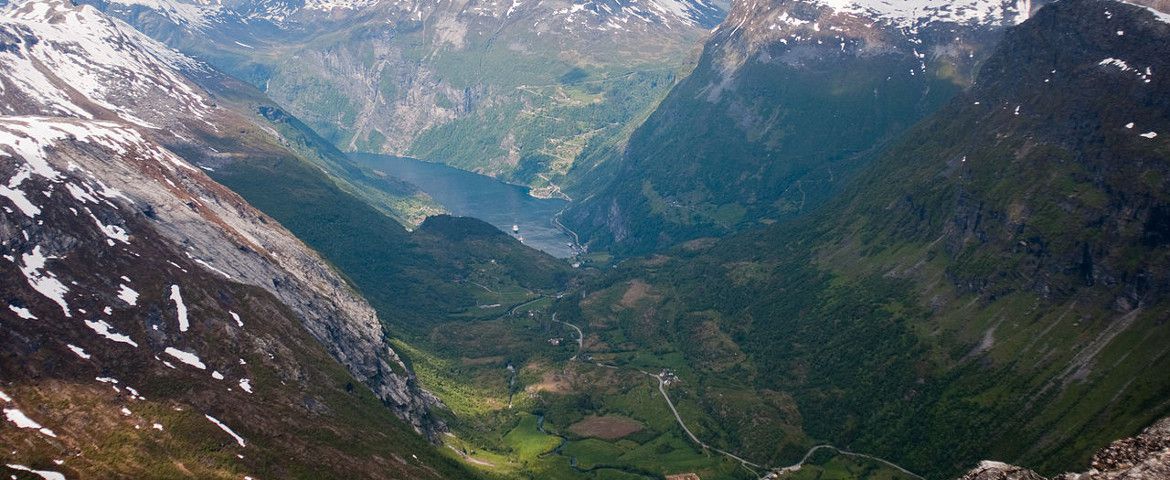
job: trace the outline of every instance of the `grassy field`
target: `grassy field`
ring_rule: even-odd
[[[681,358],[675,354],[634,356],[619,370],[568,359],[577,353],[574,330],[550,321],[552,298],[526,304],[513,315],[503,314],[491,319],[471,319],[467,313],[453,314],[450,321],[434,326],[429,335],[408,342],[396,339],[395,348],[410,358],[423,386],[438,395],[448,406],[452,433],[444,438],[448,455],[487,475],[503,478],[661,478],[669,474],[695,472],[705,479],[755,478],[749,472],[723,456],[703,450],[687,439],[658,391],[656,380],[638,371],[640,367],[658,371],[665,365],[678,364]],[[706,431],[699,425],[710,422],[695,402],[684,395],[677,401],[685,418],[695,423],[697,431]],[[536,427],[542,418],[544,433]],[[556,346],[548,339],[562,339]]]

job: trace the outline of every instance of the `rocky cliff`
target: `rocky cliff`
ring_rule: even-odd
[[[1115,441],[1094,455],[1088,471],[1077,473],[1066,473],[1055,476],[1051,480],[1158,480],[1170,478],[1170,418],[1160,420],[1136,436]],[[985,461],[960,478],[960,480],[1047,480],[1047,478],[1025,468],[994,461]]]
[[[148,236],[186,259],[186,270],[200,270],[227,283],[257,287],[292,312],[299,324],[360,382],[365,384],[400,417],[420,431],[431,433],[441,426],[431,421],[428,410],[436,401],[416,386],[413,376],[390,347],[376,313],[320,257],[275,222],[206,176],[213,166],[193,166],[171,149],[216,151],[216,146],[243,144],[270,155],[296,156],[271,129],[225,107],[185,77],[183,71],[208,69],[89,7],[75,7],[63,1],[38,1],[9,6],[0,20],[0,37],[5,42],[0,57],[5,73],[0,75],[7,186],[2,189],[11,206],[5,207],[7,253],[24,270],[38,268],[18,259],[28,255],[65,259],[86,258],[73,251],[88,244],[71,239],[72,220],[60,226],[36,214],[50,203],[84,217],[92,212],[95,224],[111,235],[107,253],[91,245],[96,256],[135,255],[126,247],[136,236]],[[29,274],[30,286],[55,277],[62,290],[54,290],[60,302],[73,302],[69,282],[106,290],[118,283],[80,265],[69,275]],[[134,315],[108,318],[113,332],[132,329],[120,321],[133,321]],[[148,256],[141,261],[163,268],[163,262]],[[58,314],[40,311],[37,317],[54,318]],[[247,139],[233,143],[224,138]]]

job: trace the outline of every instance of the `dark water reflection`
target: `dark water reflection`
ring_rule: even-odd
[[[354,153],[349,157],[360,164],[399,178],[419,187],[454,215],[478,218],[495,226],[503,231],[511,233],[513,224],[521,227],[518,236],[523,238],[525,244],[561,258],[571,256],[570,238],[552,224],[552,218],[567,205],[566,201],[558,199],[541,199],[530,196],[527,188],[502,182],[486,176],[465,171],[444,165],[415,159],[376,154]]]

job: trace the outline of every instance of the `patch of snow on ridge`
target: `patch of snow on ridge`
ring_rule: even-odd
[[[88,327],[109,340],[121,343],[125,343],[138,348],[138,344],[126,335],[117,333],[112,330],[112,326],[103,320],[95,321],[86,320],[85,323]]]
[[[128,286],[121,284],[119,290],[118,297],[129,305],[134,306],[136,305],[139,294]]]
[[[167,347],[164,352],[169,355],[188,365],[192,366],[201,370],[204,370],[208,367],[201,361],[197,355],[171,347]]]
[[[357,10],[377,4],[379,0],[306,0],[303,7],[307,10],[330,11],[335,9],[348,10]]]
[[[76,346],[72,344],[67,344],[68,348],[79,357],[83,359],[89,359],[93,356],[85,352],[85,350],[80,347]]]
[[[7,420],[15,425],[19,428],[37,430],[44,435],[55,438],[56,434],[51,430],[44,427],[24,414],[21,410],[14,408],[5,408],[3,411]]]
[[[34,320],[38,318],[30,312],[27,308],[15,306],[16,305],[9,305],[9,309],[15,313],[19,318],[27,320]]]
[[[874,18],[900,27],[911,28],[934,22],[951,22],[961,24],[1019,24],[1030,16],[1031,0],[1004,1],[1000,0],[960,0],[956,1],[934,0],[814,0],[839,12]]]
[[[40,208],[35,205],[25,196],[24,191],[20,189],[21,184],[31,176],[31,172],[26,165],[22,165],[17,168],[16,174],[9,181],[7,185],[0,185],[0,196],[7,198],[14,204],[21,213],[30,218],[34,218],[41,213]]]
[[[209,415],[204,416],[210,421],[234,438],[236,442],[242,447],[246,447],[244,439],[237,434],[227,426],[223,423],[217,419]]]
[[[189,329],[189,324],[187,308],[183,301],[179,285],[172,285],[170,289],[170,298],[176,305],[177,312],[178,316],[179,328],[181,332],[185,332]]]
[[[41,246],[37,245],[31,253],[22,254],[23,265],[19,268],[32,288],[42,295],[58,304],[63,310],[65,317],[71,317],[71,312],[64,296],[69,290],[63,283],[58,280],[52,272],[43,271],[47,259],[53,257],[46,257],[41,252]]]
[[[66,480],[67,477],[58,472],[43,470],[36,470],[26,466],[17,464],[5,464],[9,468],[15,470],[28,472],[39,476],[45,480]]]

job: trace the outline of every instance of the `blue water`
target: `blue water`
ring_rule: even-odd
[[[349,154],[355,162],[411,183],[429,195],[453,215],[478,218],[512,235],[512,225],[521,227],[516,237],[522,237],[525,244],[563,259],[572,255],[571,238],[553,225],[552,220],[568,203],[562,199],[541,199],[530,196],[527,188],[502,182],[492,178],[440,164],[409,158],[363,153]]]

